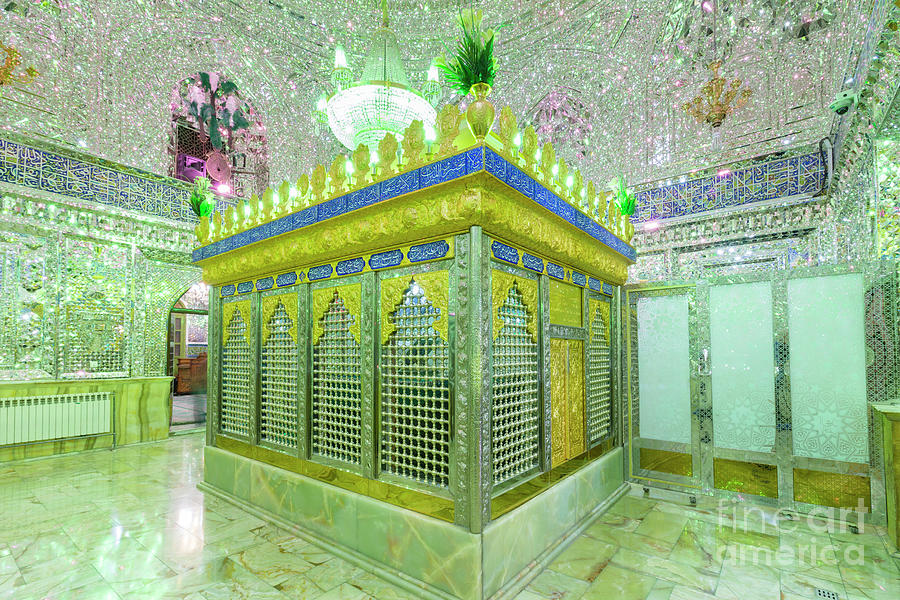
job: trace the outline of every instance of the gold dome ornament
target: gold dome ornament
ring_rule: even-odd
[[[702,86],[701,93],[691,101],[682,105],[685,112],[696,119],[698,123],[706,123],[715,128],[721,126],[727,116],[746,105],[753,91],[748,88],[741,89],[744,85],[741,79],[732,79],[725,91],[726,78],[719,76],[718,70],[722,67],[722,62],[718,60],[708,65],[714,76]]]

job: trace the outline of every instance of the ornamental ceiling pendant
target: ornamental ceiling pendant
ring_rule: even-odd
[[[726,92],[726,78],[719,76],[718,72],[722,65],[722,61],[716,60],[707,65],[713,74],[712,78],[705,83],[700,90],[701,94],[695,97],[692,102],[684,103],[683,108],[686,113],[695,118],[699,124],[706,123],[715,128],[721,126],[727,116],[747,104],[752,92],[749,88],[742,88],[743,84],[741,79],[732,79]]]
[[[27,84],[31,82],[38,74],[37,70],[32,67],[27,67],[24,72],[16,74],[15,71],[21,63],[21,55],[15,47],[8,46],[0,42],[0,49],[7,54],[3,63],[0,67],[0,85],[6,85],[14,83]]]
[[[330,96],[319,98],[314,114],[319,121],[326,122],[339,141],[351,151],[363,143],[373,150],[388,132],[400,140],[402,133],[415,120],[422,121],[427,132],[433,130],[436,118],[435,106],[440,99],[441,91],[437,79],[438,73],[435,67],[429,68],[428,79],[421,93],[411,87],[402,64],[396,34],[390,29],[386,0],[382,0],[382,26],[374,33],[360,79],[353,82],[353,74],[347,63],[343,49],[338,45],[335,54],[335,65],[330,79],[335,91]]]

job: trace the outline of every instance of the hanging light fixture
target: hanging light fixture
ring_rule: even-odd
[[[713,77],[705,83],[701,89],[701,94],[694,98],[692,102],[685,103],[682,108],[691,116],[695,117],[699,124],[706,123],[715,128],[720,127],[727,116],[747,103],[753,91],[748,88],[742,88],[743,84],[741,79],[732,79],[726,92],[726,78],[719,76],[718,72],[722,65],[721,61],[714,61],[707,66],[713,73]]]
[[[374,34],[360,79],[355,81],[342,47],[336,47],[334,68],[330,77],[334,92],[328,97],[319,99],[313,113],[318,120],[327,122],[333,133],[344,146],[351,150],[364,143],[372,150],[377,149],[378,142],[389,132],[400,139],[404,130],[415,120],[421,120],[427,130],[434,127],[436,118],[435,106],[442,96],[435,69],[431,69],[422,93],[410,87],[401,59],[396,34],[390,29],[386,0],[382,0],[382,25]]]
[[[721,48],[717,48],[717,18],[718,8],[712,0],[705,1],[700,4],[700,16],[698,23],[708,19],[712,27],[707,26],[699,43],[698,57],[711,55],[712,61],[706,65],[712,72],[712,77],[700,88],[700,94],[682,107],[687,114],[694,117],[700,124],[706,123],[714,128],[720,127],[728,115],[747,104],[752,92],[749,88],[744,88],[743,80],[733,79],[729,82],[718,74],[723,64],[723,58],[730,56],[735,40],[733,34]],[[731,13],[732,35],[734,27],[734,14]],[[707,45],[707,40],[711,42],[711,47]]]

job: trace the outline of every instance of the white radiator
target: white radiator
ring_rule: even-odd
[[[113,394],[109,392],[91,392],[91,393],[5,398],[0,398],[0,446],[108,433],[112,433],[112,421],[111,417]]]

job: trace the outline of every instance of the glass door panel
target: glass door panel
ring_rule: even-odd
[[[629,418],[632,477],[693,486],[699,463],[696,451],[696,430],[692,417],[696,402],[692,398],[691,363],[692,345],[689,333],[689,304],[694,288],[681,286],[667,289],[630,290],[628,294],[629,324],[628,334],[629,366]]]

